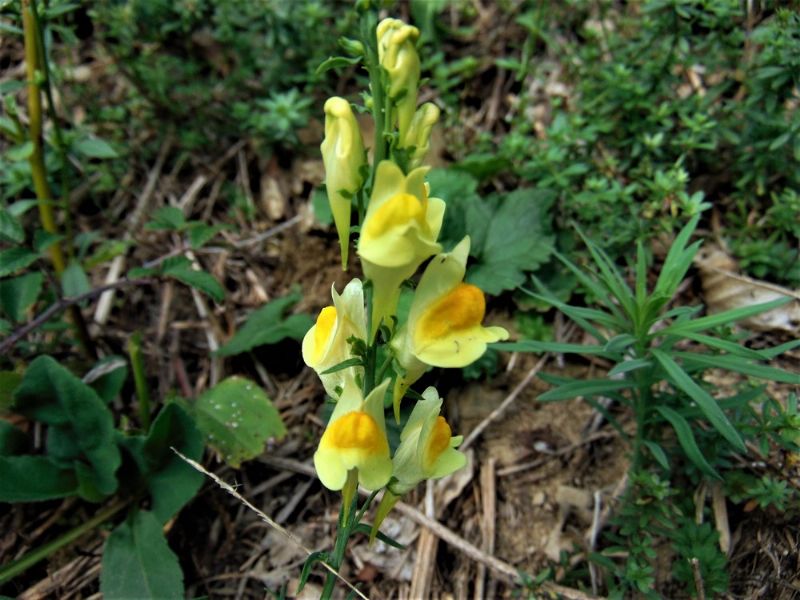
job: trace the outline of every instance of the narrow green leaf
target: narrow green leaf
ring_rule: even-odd
[[[509,352],[523,352],[540,353],[549,352],[561,354],[578,354],[591,355],[610,356],[609,352],[602,346],[596,345],[587,345],[553,342],[547,342],[536,340],[521,340],[517,342],[501,342],[490,344],[491,348]]]
[[[653,457],[658,463],[663,468],[667,471],[669,471],[670,467],[668,458],[661,446],[652,441],[644,440],[643,443],[648,449]]]
[[[581,396],[588,396],[603,395],[633,387],[630,382],[623,380],[594,379],[576,381],[562,385],[539,396],[538,400],[543,402],[569,399]]]
[[[88,137],[76,141],[72,146],[74,151],[88,158],[95,158],[102,159],[117,158],[119,155],[107,141],[94,137]]]
[[[101,593],[106,600],[128,600],[134,598],[184,598],[183,575],[177,557],[170,548],[162,532],[162,526],[153,514],[147,511],[140,510],[133,513],[131,517],[112,531],[106,542],[103,554],[100,582]]]
[[[705,459],[697,444],[689,424],[680,414],[668,407],[662,406],[655,406],[656,410],[671,424],[676,433],[679,442],[689,460],[703,472],[716,479],[722,479]]]
[[[736,356],[754,360],[763,360],[767,358],[761,351],[753,350],[734,342],[699,333],[687,332],[681,336],[695,341],[708,347],[724,351]]]
[[[341,362],[320,373],[320,375],[325,375],[330,374],[341,371],[354,366],[363,366],[363,360],[360,358],[352,358]]]
[[[735,322],[773,309],[784,305],[792,301],[792,297],[785,297],[764,303],[731,310],[680,323],[673,324],[663,329],[658,333],[661,335],[668,335],[672,334],[683,335],[688,332],[697,332],[723,325],[728,325]]]
[[[406,546],[395,540],[389,536],[378,531],[376,535],[376,538],[394,548],[401,550],[405,550]],[[370,524],[360,523],[353,528],[353,531],[369,536],[371,533],[372,527]]]
[[[670,382],[678,389],[682,391],[695,401],[700,409],[715,429],[739,451],[745,453],[746,449],[737,431],[727,418],[715,399],[704,390],[668,355],[657,349],[653,349],[652,354],[665,371]]]
[[[608,372],[608,376],[611,377],[644,368],[652,367],[652,361],[645,359],[630,359],[616,365]]]
[[[324,551],[316,551],[309,554],[304,563],[299,578],[297,590],[297,595],[299,595],[307,582],[314,564],[318,562],[324,562],[328,560],[328,553]]]
[[[265,393],[253,381],[240,377],[230,377],[204,393],[193,403],[191,409],[194,414],[196,425],[205,436],[207,444],[216,449],[227,463],[237,468],[241,462],[253,458],[262,452],[268,439],[272,437],[280,438],[287,432],[279,413]]]
[[[316,69],[315,74],[319,75],[329,70],[356,65],[361,62],[361,57],[349,57],[337,56],[335,57],[330,57],[322,62]]]
[[[699,221],[700,215],[696,215],[685,225],[676,237],[666,257],[654,289],[654,294],[666,297],[673,297],[678,285],[685,275],[684,266],[688,269],[688,265],[686,265],[686,246]],[[692,258],[696,251],[692,252]],[[691,263],[691,257],[688,262]]]
[[[675,354],[688,366],[698,366],[706,368],[720,368],[763,379],[794,385],[800,385],[800,374],[792,373],[778,368],[752,363],[738,356],[720,355],[710,355],[688,352],[681,352]]]

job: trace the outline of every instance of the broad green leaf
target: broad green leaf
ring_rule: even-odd
[[[135,512],[122,524],[112,531],[104,547],[100,580],[100,590],[105,600],[129,600],[135,598],[167,598],[178,599],[184,597],[183,575],[178,559],[169,546],[162,532],[162,526],[152,512],[140,510]]]
[[[333,217],[328,198],[324,188],[318,187],[312,192],[311,201],[312,208],[316,221],[322,225],[328,226],[333,223]]]
[[[431,188],[431,196],[443,199],[447,205],[440,234],[438,239],[445,249],[450,249],[463,239],[468,233],[471,237],[471,254],[475,255],[477,249],[481,247],[486,227],[491,216],[491,212],[477,193],[478,182],[470,175],[454,169],[444,169],[439,168],[431,170],[428,174],[427,180]],[[468,215],[486,212],[483,219],[475,219],[475,223],[468,224]],[[475,231],[479,227],[483,232]]]
[[[575,381],[561,385],[537,397],[539,401],[549,401],[564,400],[582,396],[588,396],[603,395],[618,391],[632,387],[631,383],[624,380],[596,379],[589,379]]]
[[[553,250],[555,240],[551,233],[551,219],[549,211],[557,196],[548,190],[518,189],[494,200],[493,204],[494,212],[488,226],[483,244],[479,246],[475,240],[476,248],[471,253],[478,257],[478,263],[468,270],[466,280],[490,294],[498,294],[504,290],[513,289],[524,283],[526,279],[525,273],[536,269],[548,260]]]
[[[86,137],[75,142],[72,147],[74,151],[88,158],[95,158],[104,159],[117,158],[119,155],[109,143],[99,138],[93,137]]]
[[[728,325],[735,322],[773,309],[779,307],[792,301],[792,298],[786,297],[763,303],[731,310],[679,323],[672,324],[664,329],[659,331],[659,335],[666,335],[675,334],[682,335],[688,332],[697,332],[723,325]]]
[[[679,442],[689,460],[703,472],[716,479],[721,479],[714,469],[708,463],[698,447],[690,426],[686,419],[677,412],[668,407],[662,406],[655,406],[656,410],[671,424],[676,433]]]
[[[43,279],[42,272],[33,272],[0,281],[0,309],[12,320],[18,323],[26,320],[26,312],[36,301],[41,291]]]
[[[64,467],[48,457],[44,456],[18,455],[19,456],[0,456],[0,502],[32,502],[50,500],[70,496],[76,493],[78,485],[77,479],[74,469]]]
[[[0,241],[5,241],[17,244],[22,243],[25,238],[25,232],[19,220],[6,209],[0,208]]]
[[[39,258],[39,254],[22,247],[13,247],[0,251],[0,277],[4,277],[23,269],[31,264]]]
[[[0,371],[0,413],[7,411],[13,404],[13,395],[16,388],[18,387],[22,380],[22,375],[13,371]]]
[[[740,452],[746,452],[745,446],[736,430],[727,418],[715,399],[703,389],[667,354],[657,349],[653,349],[652,354],[665,371],[670,382],[678,389],[682,391],[695,401],[700,409],[715,429],[733,446]]]
[[[284,297],[273,300],[251,314],[245,323],[227,344],[218,350],[219,356],[230,356],[242,353],[261,345],[274,344],[286,338],[300,340],[313,325],[313,320],[311,316],[306,314],[301,314],[285,316],[285,312],[301,298],[299,292],[294,292]]]
[[[72,440],[81,452],[73,461],[79,484],[78,493],[87,500],[98,501],[116,490],[118,484],[115,473],[122,461],[114,437],[114,425],[110,411],[94,390],[49,356],[40,356],[29,365],[22,382],[15,392],[15,410],[31,418],[51,425],[52,434],[57,437],[62,434]]]
[[[42,253],[50,249],[55,244],[64,239],[63,235],[46,231],[43,229],[37,229],[34,231],[33,242],[33,247],[36,252]]]
[[[215,449],[227,463],[236,468],[244,461],[255,457],[262,453],[267,440],[272,437],[282,437],[286,431],[280,415],[262,389],[251,381],[241,377],[230,377],[204,393],[191,405],[196,425],[205,436],[207,444]]]
[[[9,422],[4,420],[0,420],[0,457],[12,456],[24,453],[28,446],[28,438],[23,431],[14,426]]]
[[[174,278],[204,293],[217,302],[222,302],[224,299],[224,290],[217,280],[210,274],[204,271],[194,269],[188,259],[184,259],[179,261],[175,261],[169,264],[165,261],[162,271],[162,275]]]
[[[201,247],[215,237],[220,230],[220,226],[210,226],[199,222],[195,222],[190,225],[187,233],[190,244],[192,248],[196,249]]]
[[[15,202],[11,204],[7,207],[7,211],[14,217],[20,217],[33,208],[38,206],[40,200],[32,199],[26,200],[20,200]]]
[[[752,363],[738,356],[718,355],[709,355],[687,352],[675,353],[688,366],[700,366],[706,368],[720,368],[763,379],[800,386],[800,374],[792,373],[778,368]]]
[[[88,278],[81,265],[78,261],[72,259],[61,275],[61,280],[62,286],[65,296],[70,297],[77,297],[91,290],[91,285]]]
[[[119,395],[126,380],[128,372],[127,361],[122,356],[110,355],[98,361],[92,369],[83,377],[83,381],[92,387],[106,404],[110,404]]]
[[[149,491],[151,498],[151,510],[160,523],[165,523],[177,513],[196,493],[202,483],[203,476],[177,455],[171,448],[174,448],[189,458],[195,460],[200,460],[203,450],[203,439],[192,419],[181,406],[173,402],[166,405],[159,413],[146,436],[128,436],[121,439],[120,444],[128,451],[138,467],[138,477],[141,485]]]
[[[12,162],[17,162],[29,159],[34,150],[33,142],[27,141],[21,144],[13,146],[6,151],[5,155],[8,160]]]

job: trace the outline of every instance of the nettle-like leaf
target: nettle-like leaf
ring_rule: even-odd
[[[526,280],[526,273],[536,270],[548,260],[554,248],[555,239],[552,233],[550,210],[557,196],[551,190],[519,189],[507,194],[496,194],[484,200],[477,194],[477,182],[469,173],[453,170],[434,170],[429,175],[432,195],[443,198],[448,205],[440,239],[446,248],[460,241],[465,234],[471,237],[470,255],[478,260],[468,268],[466,279],[492,295],[520,287]]]
[[[41,272],[33,272],[0,281],[0,307],[5,315],[17,323],[25,320],[27,311],[37,300],[42,288],[43,276]]]
[[[217,451],[227,463],[236,468],[243,462],[261,454],[268,439],[273,437],[280,438],[287,432],[279,413],[263,390],[253,382],[245,378],[235,376],[226,379],[204,393],[194,402],[190,404],[190,410],[200,431],[205,435],[206,443]]]
[[[192,419],[182,407],[175,403],[170,403],[161,410],[152,425],[147,435],[120,437],[119,443],[129,454],[136,465],[138,472],[135,476],[149,492],[151,497],[151,510],[160,523],[164,523],[174,516],[195,494],[201,485],[203,478],[201,474],[176,455],[173,448],[194,460],[199,460],[203,451],[203,438]]]
[[[246,352],[257,346],[276,343],[286,338],[300,340],[314,323],[312,317],[307,314],[298,314],[285,316],[286,311],[298,302],[301,296],[299,292],[294,292],[284,297],[273,300],[251,314],[244,325],[229,342],[219,349],[218,354],[222,356],[230,356]]]
[[[111,533],[106,542],[103,554],[100,583],[102,596],[108,600],[136,598],[184,598],[183,574],[177,556],[170,548],[162,532],[162,525],[153,513],[146,511],[137,511]]]
[[[77,493],[87,500],[98,501],[115,492],[118,485],[115,473],[121,462],[119,450],[115,442],[113,418],[106,405],[93,389],[75,376],[51,357],[41,356],[31,363],[14,395],[15,410],[31,418],[49,425],[47,437],[48,458],[64,469],[73,471],[78,483]]]

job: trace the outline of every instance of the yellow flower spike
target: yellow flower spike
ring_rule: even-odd
[[[424,104],[418,108],[406,133],[405,137],[401,138],[400,143],[400,148],[415,148],[411,154],[409,164],[411,168],[418,166],[423,160],[429,149],[430,145],[430,138],[432,129],[438,120],[440,115],[440,109],[434,104],[429,102]]]
[[[422,393],[423,399],[417,402],[401,435],[401,442],[393,459],[393,477],[388,489],[395,495],[401,495],[411,490],[420,482],[426,479],[434,479],[446,476],[465,466],[467,457],[455,448],[463,441],[463,436],[453,436],[449,424],[439,413],[442,405],[442,400],[435,388],[429,387]]]
[[[397,121],[401,141],[405,137],[413,119],[416,108],[420,75],[420,61],[416,48],[416,43],[420,34],[418,29],[397,19],[388,18],[381,21],[377,26],[378,52],[380,65],[386,70],[389,76],[389,85],[388,94],[390,98],[397,99]]]
[[[365,275],[373,282],[373,293],[371,335],[375,333],[382,319],[388,318],[395,310],[401,283],[415,272],[422,262],[442,249],[436,241],[442,224],[445,207],[444,200],[429,197],[424,178],[428,170],[425,166],[415,169],[406,176],[397,165],[389,161],[382,161],[377,168],[374,187],[362,228],[358,249]]]
[[[338,396],[336,389],[344,387],[346,381],[355,375],[355,367],[342,370],[322,376],[323,372],[340,363],[351,358],[350,349],[347,339],[353,336],[366,340],[366,314],[361,280],[353,279],[347,285],[340,296],[332,285],[331,292],[334,305],[323,308],[318,317],[316,323],[305,335],[302,345],[302,353],[304,362],[318,373],[326,391],[333,399]]]
[[[356,193],[363,183],[361,167],[367,162],[361,132],[350,105],[344,98],[332,97],[327,100],[324,107],[325,115],[325,138],[320,146],[326,173],[326,189],[340,243],[342,267],[346,269],[349,246],[349,238],[351,211],[351,196]]]
[[[392,462],[385,427],[383,400],[390,380],[386,379],[364,399],[360,389],[352,380],[347,382],[314,456],[314,463],[319,479],[330,490],[340,490],[344,488],[351,470],[357,469],[358,482],[367,489],[376,490],[387,484],[392,474]]]

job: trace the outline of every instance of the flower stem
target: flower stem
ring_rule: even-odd
[[[128,352],[132,367],[134,382],[138,404],[138,409],[140,424],[144,432],[148,432],[150,427],[150,398],[146,380],[145,371],[141,351],[141,334],[137,331],[128,339]]]

